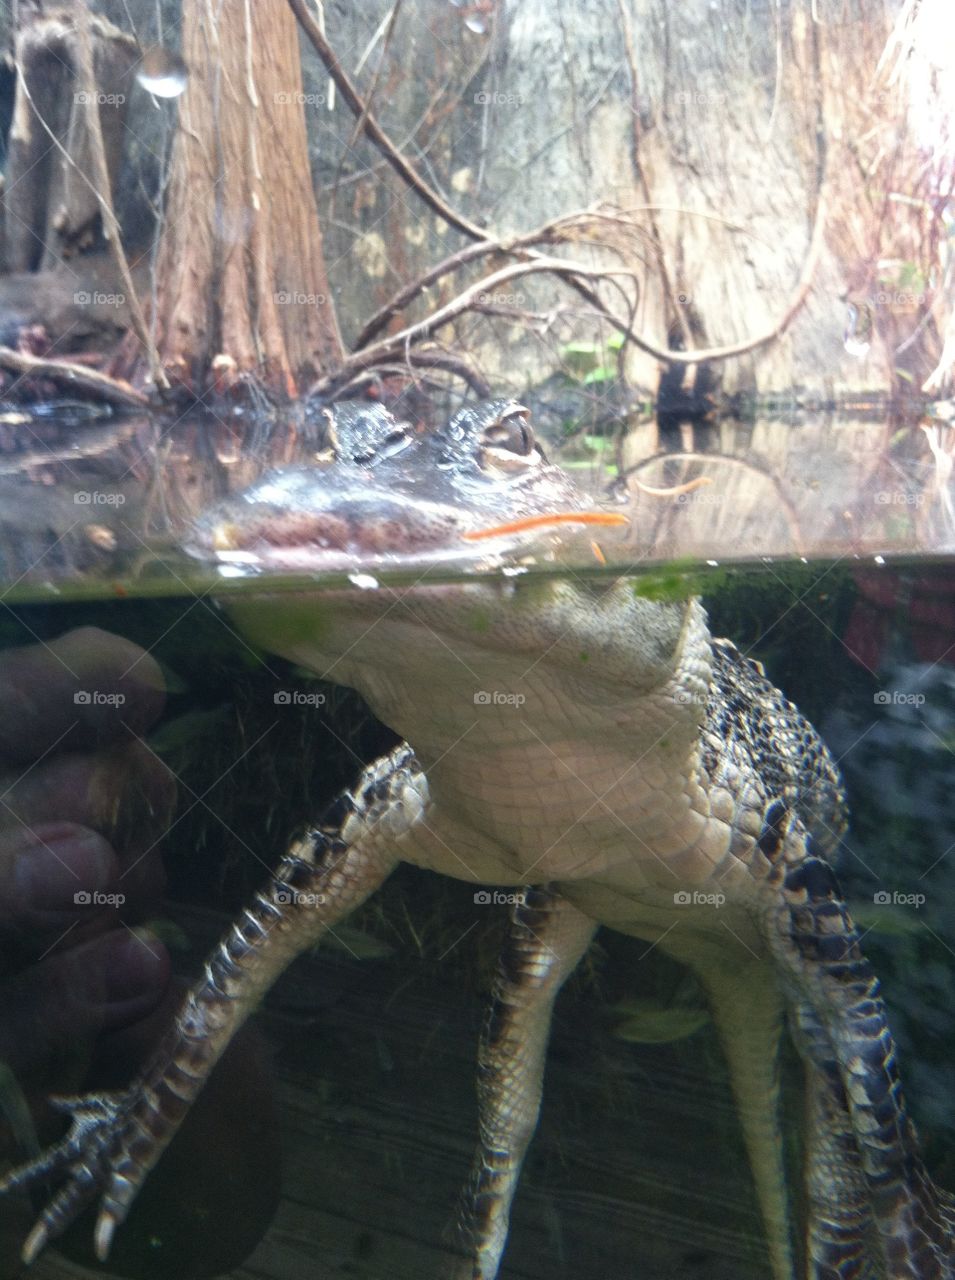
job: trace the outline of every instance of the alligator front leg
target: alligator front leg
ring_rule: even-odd
[[[94,1244],[99,1258],[106,1259],[116,1227],[122,1223],[148,1172],[168,1144],[228,1043],[272,983],[298,953],[310,946],[380,886],[399,860],[398,842],[415,828],[426,804],[427,784],[410,749],[404,744],[365,771],[358,787],[338,798],[321,823],[294,842],[269,883],[231,927],[206,966],[204,976],[186,996],[175,1023],[142,1072],[124,1092],[58,1100],[57,1106],[74,1117],[67,1138],[32,1162],[8,1174],[0,1183],[0,1192],[24,1189],[53,1178],[63,1184],[30,1233],[21,1255],[29,1264],[49,1240],[61,1234],[87,1204],[101,1197]]]
[[[775,841],[761,840],[761,847],[775,863],[773,878],[782,899],[769,917],[768,939],[791,991],[796,1009],[808,1004],[826,1035],[797,1037],[798,1046],[809,1055],[809,1069],[830,1080],[833,1062],[841,1081],[873,1217],[880,1237],[886,1273],[893,1280],[951,1280],[955,1272],[955,1245],[943,1201],[924,1168],[913,1124],[907,1113],[898,1072],[895,1049],[875,975],[861,951],[857,935],[830,867],[813,853],[811,842],[801,827],[780,810],[768,825],[775,830]],[[818,1168],[809,1174],[816,1179],[815,1198],[824,1194],[826,1171]],[[838,1145],[829,1144],[829,1154],[837,1154]],[[832,1186],[830,1196],[835,1199],[840,1187]]]
[[[511,913],[510,930],[499,960],[491,1004],[480,1041],[478,1081],[479,1141],[461,1213],[461,1229],[471,1256],[466,1268],[457,1274],[461,1280],[495,1280],[507,1235],[510,1210],[526,1150],[537,1125],[553,1004],[560,988],[585,953],[598,926],[549,886],[526,888]]]

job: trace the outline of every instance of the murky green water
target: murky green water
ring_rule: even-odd
[[[182,1275],[204,1267],[242,1275],[295,1276],[310,1257],[321,1275],[439,1275],[443,1224],[467,1165],[474,1122],[473,1052],[501,923],[474,903],[473,888],[406,867],[319,952],[294,967],[273,992],[179,1160],[172,1148],[115,1252],[122,1274]],[[702,580],[715,633],[731,635],[815,722],[841,764],[854,816],[838,872],[889,1003],[910,1099],[935,1176],[952,1185],[955,942],[951,929],[955,824],[949,794],[955,738],[955,567],[944,560],[897,567],[844,561],[777,563]],[[529,1160],[503,1276],[766,1276],[758,1215],[717,1040],[694,982],[641,943],[607,932],[558,1005],[542,1128]],[[118,910],[119,928],[150,919],[182,972],[190,973],[224,917],[254,888],[293,831],[394,740],[354,696],[247,646],[215,602],[203,592],[167,598],[8,604],[2,623],[2,647],[41,646],[76,627],[96,626],[145,648],[158,663],[168,690],[165,707],[142,736],[176,780],[176,808],[147,835],[126,831],[127,848],[150,867],[161,847],[168,891],[146,874]],[[29,1071],[21,1083],[32,1099],[47,1078],[123,1075],[130,1046],[102,1055],[87,1030],[56,1046],[55,1068],[43,1063],[46,1035],[7,1054]],[[62,752],[65,771],[40,777],[45,819],[82,805],[80,757],[54,743],[35,768],[41,776]],[[796,1060],[786,1053],[786,1091],[793,1165],[798,1164],[800,1101]],[[683,567],[635,579],[639,591],[666,597],[686,587]],[[9,712],[24,734],[43,707],[43,688]],[[21,937],[11,944],[7,989],[32,949]],[[34,963],[68,954],[85,922]],[[266,1224],[276,1200],[276,1216],[248,1265],[235,1270]],[[275,1047],[274,1065],[266,1067],[259,1035]],[[72,1247],[82,1253],[90,1231],[86,1222]]]

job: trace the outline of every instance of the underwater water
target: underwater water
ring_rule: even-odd
[[[6,574],[0,628],[0,727],[5,811],[0,837],[19,823],[81,822],[93,803],[123,857],[123,873],[96,899],[8,915],[4,944],[4,1156],[12,1161],[57,1130],[37,1104],[48,1092],[123,1085],[173,1004],[150,1005],[148,974],[134,990],[104,993],[92,955],[107,924],[125,940],[145,923],[168,951],[178,981],[194,979],[209,948],[300,829],[397,739],[353,693],[249,642],[221,604],[254,603],[279,635],[284,591],[307,592],[318,617],[341,608],[340,590],[395,597],[422,584],[405,564],[368,581],[217,577],[158,541],[144,525],[162,505],[147,478],[143,503],[82,502],[116,540],[75,529],[57,539],[50,514],[61,487],[19,484],[21,523],[5,522]],[[946,539],[947,511],[918,432],[899,439],[882,424],[826,424],[839,449],[820,458],[813,424],[791,429],[786,446],[799,479],[759,476],[750,494],[713,463],[711,486],[634,509],[628,534],[655,550],[642,561],[603,550],[519,566],[535,590],[585,581],[595,593],[624,578],[636,594],[660,602],[701,594],[715,635],[730,637],[811,720],[840,764],[852,819],[837,859],[838,877],[887,1001],[907,1095],[934,1179],[955,1189],[955,932],[955,814],[949,798],[955,737],[955,568]],[[397,1280],[444,1275],[449,1254],[446,1230],[469,1165],[476,1130],[475,1049],[508,906],[464,883],[404,865],[319,948],[300,957],[276,982],[156,1169],[114,1245],[109,1268],[119,1276],[356,1277]],[[756,1196],[721,1048],[698,982],[658,949],[605,929],[557,1001],[540,1126],[525,1166],[501,1277],[767,1278],[771,1275]],[[798,1061],[788,1043],[782,1053],[783,1118],[794,1215],[798,1219],[803,1102]],[[92,1257],[89,1215],[34,1266],[38,1277],[81,1276]],[[27,1203],[7,1202],[2,1237],[4,1274],[11,1274],[33,1215]],[[505,564],[430,567],[429,583],[501,575]],[[762,429],[724,422],[715,429],[751,450]],[[697,462],[657,460],[658,478],[678,485]],[[878,430],[894,454],[875,465],[859,439]],[[35,976],[57,959],[65,966],[47,989]],[[864,484],[848,485],[848,466],[868,460]],[[786,486],[787,504],[769,503],[765,485]]]

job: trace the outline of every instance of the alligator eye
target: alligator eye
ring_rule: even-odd
[[[535,446],[534,433],[524,414],[519,412],[512,412],[485,429],[483,443],[487,446],[506,449],[515,454],[526,456],[533,452]]]
[[[399,426],[385,437],[378,450],[380,456],[390,457],[406,448],[412,441],[412,436],[404,426]]]
[[[400,452],[411,443],[412,437],[404,427],[398,426],[380,441],[352,455],[352,461],[357,465],[371,465]]]

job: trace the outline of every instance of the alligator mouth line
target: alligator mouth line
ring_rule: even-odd
[[[621,513],[591,511],[589,512],[567,512],[542,514],[528,517],[478,530],[465,531],[461,535],[462,539],[469,541],[488,539],[564,524],[576,524],[596,526],[623,526],[629,523],[628,518]]]

